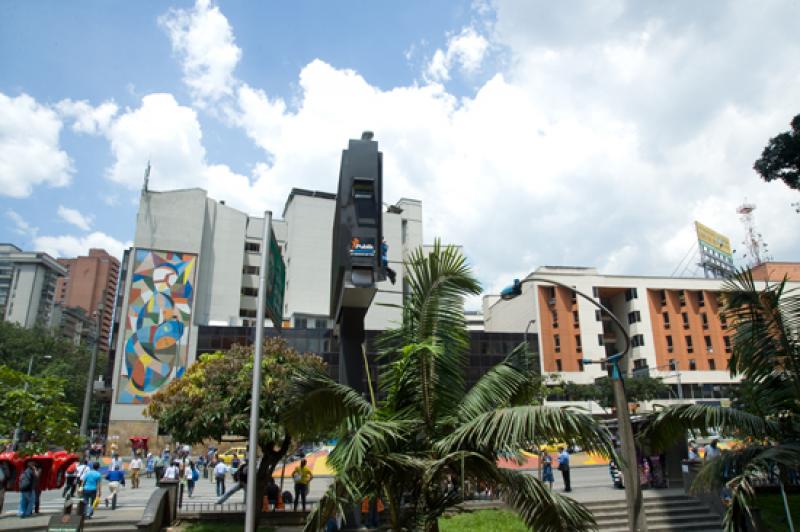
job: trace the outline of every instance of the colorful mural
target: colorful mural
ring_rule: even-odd
[[[129,404],[143,404],[148,402],[150,396],[173,378],[182,376],[187,364],[196,261],[197,257],[193,254],[136,249],[128,298],[128,307],[125,319],[124,348],[124,364],[118,387],[118,403]]]

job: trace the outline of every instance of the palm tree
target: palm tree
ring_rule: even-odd
[[[695,491],[728,489],[730,493],[731,502],[724,518],[725,529],[731,532],[743,529],[747,521],[752,521],[752,509],[756,498],[755,486],[758,481],[778,473],[778,478],[785,483],[789,472],[800,469],[800,338],[800,297],[795,290],[788,289],[786,280],[772,284],[767,282],[760,289],[750,271],[746,269],[727,282],[723,294],[724,312],[734,330],[729,368],[732,376],[739,375],[746,386],[748,398],[757,398],[758,404],[742,404],[732,408],[703,405],[679,405],[666,408],[656,414],[641,438],[657,448],[666,448],[685,436],[687,429],[702,432],[716,426],[724,433],[741,435],[748,442],[743,448],[722,452],[720,457],[705,464],[691,488]]]
[[[388,503],[393,530],[438,530],[438,519],[446,509],[462,501],[460,490],[446,488],[448,477],[456,486],[465,475],[493,483],[507,503],[533,528],[540,531],[590,530],[596,526],[592,515],[579,503],[552,492],[534,476],[496,466],[499,456],[520,456],[520,450],[551,439],[579,442],[585,449],[612,456],[611,436],[587,414],[552,407],[532,405],[532,395],[538,384],[526,346],[520,346],[484,375],[471,389],[465,390],[464,371],[469,338],[464,324],[463,305],[465,295],[480,293],[480,286],[457,247],[442,247],[438,240],[430,254],[417,249],[409,258],[407,282],[410,290],[403,307],[403,321],[400,328],[386,332],[378,341],[384,357],[378,401],[369,402],[356,391],[320,373],[298,376],[291,391],[294,408],[286,415],[289,426],[335,434],[339,442],[328,458],[338,474],[306,528],[312,531],[320,520],[365,496],[379,496]]]

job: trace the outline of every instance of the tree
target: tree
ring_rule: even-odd
[[[54,377],[40,377],[30,376],[0,364],[0,434],[11,439],[18,426],[21,430],[21,437],[17,451],[23,455],[40,453],[54,447],[63,447],[68,450],[76,449],[80,442],[77,426],[74,420],[75,409],[65,401],[64,380]]]
[[[347,505],[358,504],[364,496],[381,496],[388,504],[393,530],[438,530],[438,519],[446,509],[463,500],[459,490],[446,488],[449,477],[457,487],[465,475],[492,483],[529,526],[540,531],[583,530],[594,527],[593,517],[581,504],[553,492],[535,477],[496,466],[499,456],[520,456],[520,449],[530,448],[554,438],[578,443],[587,449],[607,455],[614,454],[609,434],[587,414],[533,404],[541,393],[541,379],[535,374],[531,355],[524,344],[510,353],[503,362],[490,369],[472,388],[465,390],[464,373],[469,339],[463,317],[464,296],[480,293],[480,287],[459,251],[436,242],[431,252],[413,251],[407,262],[409,292],[403,307],[403,322],[398,329],[385,332],[378,343],[384,357],[377,399],[367,400],[359,392],[320,373],[297,375],[289,391],[293,407],[286,411],[287,426],[333,432],[339,442],[327,459],[338,475],[307,523],[306,531]]]
[[[800,113],[791,120],[791,131],[784,132],[770,139],[768,144],[764,149],[761,156],[754,164],[754,168],[765,181],[769,182],[778,179],[784,181],[786,185],[793,189],[800,190]]]
[[[724,433],[738,436],[747,443],[740,449],[723,451],[721,457],[705,464],[692,487],[693,490],[730,488],[732,498],[724,519],[725,529],[731,532],[744,529],[747,521],[752,520],[751,509],[755,499],[757,482],[777,471],[780,479],[786,483],[788,471],[800,469],[800,340],[797,335],[800,325],[800,297],[796,290],[789,290],[786,281],[757,285],[750,271],[743,271],[727,282],[723,296],[725,314],[735,331],[732,337],[733,350],[729,365],[732,376],[739,375],[746,386],[738,398],[737,408],[718,407],[698,404],[673,406],[658,412],[642,435],[642,439],[657,448],[667,448],[686,435],[686,429],[704,432],[713,427]]]
[[[223,436],[236,435],[246,439],[249,435],[253,358],[253,346],[235,346],[228,351],[204,355],[190,367],[182,378],[174,380],[152,397],[144,413],[159,422],[160,427],[182,443],[196,444],[208,439],[222,440]],[[324,362],[315,355],[303,355],[288,346],[285,340],[278,338],[267,338],[264,343],[262,359],[262,382],[259,405],[260,423],[258,431],[258,442],[262,457],[258,466],[256,491],[257,501],[262,500],[267,479],[290,447],[293,437],[297,438],[310,434],[302,428],[291,434],[281,422],[281,414],[289,407],[287,389],[292,375],[325,372]]]
[[[614,404],[613,386],[609,377],[603,377],[596,380],[595,384],[584,384],[566,383],[565,388],[565,394],[569,400],[593,400],[605,408],[611,408]],[[651,401],[668,394],[669,387],[660,379],[647,376],[638,376],[625,380],[625,386],[626,396],[629,402]]]
[[[58,377],[70,376],[63,381],[64,401],[73,407],[74,422],[79,422],[83,406],[91,354],[90,348],[82,345],[75,345],[62,338],[53,335],[51,331],[40,327],[28,329],[14,323],[0,321],[0,363],[20,372],[26,372],[33,356],[32,375],[41,377],[54,376]],[[89,420],[99,419],[100,407],[97,401],[92,401]],[[99,351],[97,363],[98,375],[106,366],[107,356]]]

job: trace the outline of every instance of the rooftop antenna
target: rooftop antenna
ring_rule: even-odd
[[[738,207],[736,212],[740,215],[740,219],[745,227],[745,240],[742,242],[746,249],[746,253],[743,256],[747,261],[750,267],[754,267],[772,259],[768,254],[768,245],[763,241],[762,234],[757,231],[754,218],[753,212],[756,208],[756,204],[748,203],[746,197],[744,203]]]
[[[149,179],[151,171],[151,167],[150,160],[148,160],[147,166],[144,175],[144,180],[143,191],[147,192],[148,190]]]

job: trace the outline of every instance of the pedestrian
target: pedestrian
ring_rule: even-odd
[[[109,483],[109,493],[104,499],[106,508],[109,506],[109,501],[115,498],[119,491],[120,487],[125,485],[125,479],[123,471],[117,467],[114,467],[107,475],[107,479]]]
[[[233,457],[231,462],[232,472],[235,473],[237,469],[238,470],[239,467],[241,462],[237,454],[235,453],[234,452]]]
[[[549,484],[549,488],[552,490],[554,482],[554,477],[552,463],[552,457],[547,453],[543,451],[542,472],[542,481]]]
[[[110,465],[110,470],[112,471],[116,468],[120,470],[122,470],[123,466],[123,462],[121,458],[115,450],[112,454],[112,459]]]
[[[189,459],[188,468],[184,473],[184,478],[186,479],[186,483],[188,492],[188,495],[191,499],[194,490],[195,484],[199,478],[199,472],[192,461]]]
[[[180,480],[180,473],[179,462],[175,461],[168,466],[164,472],[162,479],[165,480]]]
[[[691,462],[700,462],[701,460],[698,448],[695,446],[690,446],[688,452],[688,461]]]
[[[28,461],[19,481],[19,486],[20,500],[17,514],[21,519],[32,515],[35,503],[36,475],[34,461]]]
[[[94,462],[91,467],[83,476],[83,488],[82,497],[84,505],[84,514],[86,518],[91,518],[94,511],[94,504],[95,500],[102,496],[101,487],[102,477],[99,471],[100,467],[99,462]]]
[[[34,507],[34,513],[39,514],[40,512],[40,500],[42,488],[42,468],[40,464],[35,462],[34,465],[34,471],[36,478],[35,486]]]
[[[163,478],[166,465],[169,463],[165,461],[163,454],[155,457],[154,462],[154,469],[155,475],[157,480]]]
[[[139,488],[140,482],[140,471],[142,467],[142,460],[137,453],[131,461],[129,468],[130,469],[132,489],[135,489]]]
[[[77,472],[79,463],[76,460],[67,467],[66,472],[66,480],[62,494],[62,498],[70,498],[74,496],[75,489],[77,484],[78,478]]]
[[[88,465],[88,461],[85,458],[81,460],[81,462],[76,469],[76,474],[77,484],[80,486],[86,473],[91,469]]]
[[[307,462],[306,459],[302,459],[299,466],[293,471],[292,476],[294,483],[295,492],[294,501],[294,511],[297,511],[298,503],[302,497],[302,509],[304,513],[306,510],[306,499],[308,492],[310,483],[313,478],[313,474],[307,466]]]
[[[280,489],[275,482],[274,478],[270,475],[267,481],[266,490],[265,494],[267,498],[271,510],[274,511],[277,509],[278,501],[280,494]]]
[[[384,239],[382,239],[381,246],[381,263],[384,270],[391,283],[394,285],[396,282],[396,272],[389,267],[388,252],[388,245]]]
[[[152,453],[148,453],[146,459],[145,465],[146,469],[146,477],[151,479],[154,471],[154,463],[155,461]]]
[[[233,487],[222,495],[216,502],[216,504],[222,504],[236,492],[245,488],[247,481],[247,458],[240,463],[240,467],[236,470],[233,476],[235,483]]]
[[[563,446],[559,448],[558,465],[558,469],[561,471],[563,480],[565,486],[564,491],[567,492],[571,492],[570,475],[570,467],[569,462],[570,458],[568,453]]]
[[[197,464],[197,466],[198,470],[202,470],[203,472],[203,478],[208,478],[208,472],[206,459],[205,455],[201,454],[198,459]]]
[[[5,461],[0,461],[0,516],[3,515],[3,509],[4,501],[7,485],[11,478],[10,468]]]
[[[720,455],[722,453],[718,447],[718,439],[712,439],[711,442],[704,447],[704,463]]]
[[[217,497],[221,497],[225,492],[225,476],[227,471],[227,467],[223,460],[218,460],[214,468],[214,476],[216,483],[216,493]]]

